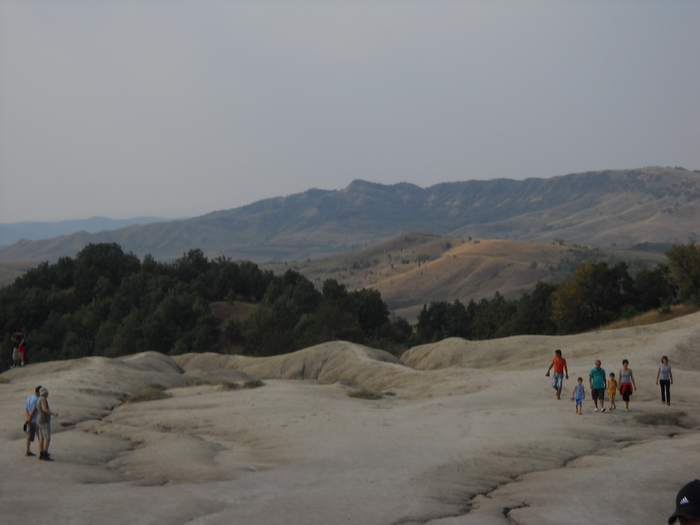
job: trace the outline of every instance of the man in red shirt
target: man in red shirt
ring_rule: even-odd
[[[558,348],[555,352],[555,356],[547,371],[546,376],[550,376],[550,370],[554,369],[554,373],[552,381],[552,387],[557,391],[557,399],[561,399],[561,393],[563,385],[564,373],[566,374],[566,379],[569,379],[566,360],[562,358],[562,352]]]

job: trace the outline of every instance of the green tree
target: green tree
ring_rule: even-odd
[[[416,327],[416,336],[421,343],[437,342],[445,338],[447,333],[447,303],[443,301],[433,301],[428,305],[424,305],[418,316]]]
[[[592,263],[588,262],[579,266],[569,282],[561,286],[554,294],[553,318],[560,333],[575,333],[593,329],[620,318],[624,307],[634,304],[633,282],[627,271],[627,265],[621,262],[611,268],[605,263]]]
[[[345,309],[338,303],[324,301],[314,314],[305,314],[295,328],[295,334],[298,348],[302,348],[330,341],[341,340],[359,343],[365,343],[365,335],[357,318],[352,312]]]
[[[280,315],[279,310],[273,312],[273,308],[264,304],[260,304],[250,314],[244,324],[244,334],[246,339],[245,350],[248,355],[259,356],[268,356],[288,353],[296,350],[294,332],[279,322]]]
[[[473,330],[473,323],[479,309],[472,299],[466,308],[460,301],[456,300],[452,303],[442,302],[431,302],[430,305],[425,305],[419,314],[416,329],[416,337],[420,343],[436,342],[449,337],[461,337],[467,339],[472,338]]]
[[[132,254],[125,254],[117,243],[102,243],[100,244],[89,244],[76,255],[73,281],[77,293],[81,301],[90,301],[95,294],[105,290],[105,282],[115,288],[119,287],[122,279],[133,273],[137,272],[140,268],[140,261]],[[105,279],[100,282],[100,288],[96,290],[96,286],[101,277]]]
[[[348,293],[348,296],[356,317],[365,335],[370,336],[375,336],[378,329],[389,322],[389,312],[387,304],[381,298],[380,292],[374,289],[368,289],[365,288]]]
[[[540,281],[537,284],[534,291],[529,294],[525,292],[517,302],[515,312],[508,329],[508,335],[554,335],[557,331],[557,327],[552,319],[553,299],[553,294],[557,288],[556,286],[544,283]]]
[[[668,261],[668,271],[667,276],[670,283],[678,288],[680,293],[681,299],[691,301],[700,305],[700,246],[692,239],[689,244],[683,245],[677,245],[671,248],[666,254]]]
[[[633,286],[635,301],[635,307],[637,311],[642,312],[660,308],[664,304],[669,303],[675,299],[677,292],[677,288],[667,277],[669,273],[669,266],[664,264],[659,264],[655,269],[643,269],[635,276]]]
[[[516,304],[512,301],[508,301],[498,292],[496,292],[493,299],[489,301],[482,299],[483,304],[481,306],[473,324],[473,334],[476,339],[488,339],[498,337],[503,337],[509,334],[510,324],[516,310]]]
[[[179,281],[190,282],[207,273],[210,264],[200,248],[190,250],[180,258],[176,260],[173,268]]]

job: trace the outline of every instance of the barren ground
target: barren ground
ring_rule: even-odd
[[[584,524],[610,522],[644,524],[666,523],[677,489],[700,474],[698,394],[700,390],[700,313],[659,324],[564,337],[518,337],[477,343],[454,339],[411,349],[401,362],[383,352],[344,342],[329,343],[284,356],[258,359],[210,354],[168,357],[150,352],[122,359],[90,358],[73,361],[36,364],[2,373],[0,387],[0,509],[3,523],[146,524],[327,524],[331,523],[456,525],[461,524]],[[607,371],[618,372],[622,358],[629,358],[639,389],[632,397],[631,409],[594,413],[591,399],[584,401],[584,416],[577,416],[568,398],[578,376],[585,377],[598,357]],[[53,421],[52,463],[24,457],[23,402],[39,383],[49,389],[50,407],[61,415]],[[565,381],[565,400],[557,401],[544,373],[558,347],[569,363],[570,380]],[[658,362],[665,353],[673,366],[672,406],[661,405],[655,379]],[[686,427],[644,426],[634,418],[642,413],[685,412]],[[154,385],[165,387],[170,399],[125,404],[126,397]],[[375,401],[349,397],[346,392],[361,388],[391,394]],[[248,378],[262,379],[264,387],[230,389],[231,382],[240,385]]]

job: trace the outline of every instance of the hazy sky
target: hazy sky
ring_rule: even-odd
[[[357,178],[388,184],[406,181],[425,187],[439,182],[472,179],[547,177],[575,172],[661,165],[700,169],[700,2],[694,1],[367,1],[89,1],[0,1],[0,222],[63,220],[101,215],[117,218],[145,215],[174,217],[232,208],[266,198],[300,192],[310,188],[341,189]]]

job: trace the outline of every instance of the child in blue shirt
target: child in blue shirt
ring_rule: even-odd
[[[577,414],[582,415],[582,402],[585,398],[585,392],[583,384],[583,378],[579,377],[576,385],[572,393],[572,400],[576,402],[575,410]]]

